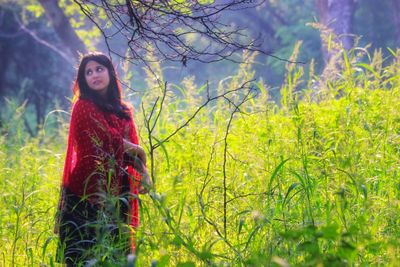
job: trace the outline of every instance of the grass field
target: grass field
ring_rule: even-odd
[[[143,96],[144,107],[136,110],[136,122],[140,131],[141,141],[148,151],[156,190],[141,198],[141,226],[137,233],[137,252],[136,265],[141,266],[276,266],[396,266],[400,260],[400,108],[400,56],[398,52],[386,63],[377,55],[367,63],[354,63],[345,56],[342,71],[326,79],[314,77],[318,82],[304,81],[302,66],[288,68],[287,78],[281,89],[281,99],[279,103],[272,101],[268,94],[268,88],[261,82],[253,82],[239,91],[235,89],[252,76],[252,71],[243,65],[236,75],[217,85],[212,95],[226,94],[195,111],[207,100],[205,87],[196,88],[189,77],[179,86],[170,86],[164,102],[159,98],[149,123],[155,126],[149,133],[145,121],[149,118],[158,90]],[[27,111],[11,100],[2,115],[4,121],[0,139],[0,266],[54,266],[56,237],[53,233],[54,218],[64,157],[68,117],[65,113],[52,113],[37,137],[29,137],[24,128],[23,118]],[[163,143],[159,143],[189,120],[189,124]],[[155,116],[163,103],[159,118]]]

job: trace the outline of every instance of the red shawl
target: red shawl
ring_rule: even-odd
[[[89,201],[96,202],[96,195],[101,187],[114,195],[121,194],[121,189],[123,173],[125,167],[124,162],[124,149],[123,140],[124,138],[135,144],[138,144],[138,138],[135,125],[133,119],[128,120],[119,118],[115,114],[104,112],[97,107],[94,103],[89,100],[78,99],[73,105],[70,123],[67,152],[65,161],[63,177],[63,186],[70,189],[74,193],[79,196],[88,196]],[[135,228],[139,225],[138,208],[138,198],[130,198],[131,212],[131,226]],[[130,191],[132,195],[138,195],[138,191],[140,176],[130,165],[128,169],[129,174],[135,178],[135,182],[130,178]],[[134,249],[134,245],[132,241],[132,249]]]

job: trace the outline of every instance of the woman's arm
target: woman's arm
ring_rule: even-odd
[[[144,149],[140,146],[132,143],[125,139],[124,140],[124,150],[132,159],[132,163],[135,170],[141,175],[141,179],[140,181],[141,185],[139,189],[139,193],[141,194],[145,194],[149,192],[149,191],[152,186],[152,182],[148,173],[146,166],[146,157]]]
[[[144,150],[141,146],[134,144],[126,139],[123,139],[124,148],[124,152],[133,157],[137,156],[142,161],[145,166],[146,164],[146,155]]]

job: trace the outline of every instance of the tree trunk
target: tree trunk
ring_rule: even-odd
[[[61,40],[64,44],[69,50],[76,60],[79,60],[79,53],[86,53],[87,51],[85,44],[82,41],[77,35],[63,11],[58,5],[58,1],[54,0],[38,0],[44,9],[46,14],[53,26],[55,31]]]
[[[327,32],[321,31],[321,35],[322,43],[323,54],[325,62],[328,62],[334,53],[338,52],[339,49],[334,47],[328,51],[328,43],[327,39],[331,39],[332,42],[336,42],[339,46],[347,50],[351,49],[353,45],[352,31],[353,17],[355,6],[354,0],[316,0],[317,9],[320,17],[320,21],[328,30]]]
[[[0,55],[1,59],[0,70],[0,96],[3,96],[5,93],[4,89],[5,87],[5,75],[6,71],[9,66],[8,64],[9,64],[10,53],[8,45],[9,44],[5,42],[2,44],[0,44]]]
[[[273,38],[275,34],[275,31],[269,23],[268,24],[266,19],[265,21],[258,13],[256,9],[242,9],[240,15],[241,13],[241,18],[243,18],[244,19],[246,23],[250,24],[253,26],[250,30],[250,31],[253,29],[257,29],[261,28],[264,33],[268,36],[264,36],[262,37],[267,37],[269,39]],[[265,44],[263,45],[267,45],[269,44]]]
[[[395,28],[396,38],[396,43],[397,47],[400,47],[400,1],[398,0],[392,0],[393,6],[393,12],[394,12],[393,16]]]

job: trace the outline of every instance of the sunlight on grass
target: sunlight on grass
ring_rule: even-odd
[[[221,99],[211,103],[198,113],[194,120],[171,139],[154,151],[154,173],[157,191],[141,198],[141,226],[137,234],[137,253],[136,263],[140,266],[149,266],[152,262],[158,266],[181,266],[208,265],[220,266],[319,265],[393,265],[400,260],[400,185],[399,180],[400,126],[399,64],[397,60],[383,68],[375,57],[368,65],[346,60],[347,71],[317,82],[303,82],[305,72],[301,66],[290,68],[282,87],[282,102],[278,105],[269,99],[267,87],[261,82],[252,84],[258,93],[251,100],[244,103],[234,115],[227,134],[227,123],[236,106],[246,96],[240,91],[228,95],[231,102]],[[0,266],[54,266],[56,237],[53,233],[54,218],[64,157],[68,117],[61,113],[33,138],[24,132],[23,114],[25,108],[10,100],[0,138],[0,184],[2,197],[0,204]],[[206,89],[196,88],[191,78],[186,78],[182,85],[170,86],[169,96],[152,135],[154,143],[165,138],[192,115],[198,106],[206,100]],[[252,77],[251,69],[242,65],[237,76],[220,83],[219,91],[232,89],[243,81]],[[149,146],[143,115],[138,108],[135,116],[144,146]],[[144,96],[145,110],[150,110],[158,91]],[[307,83],[311,88],[302,88]]]

